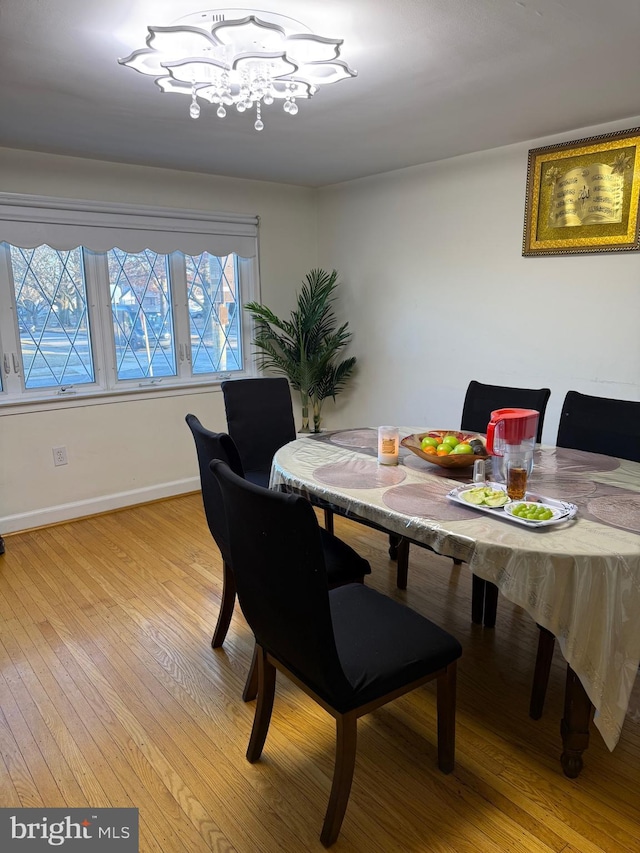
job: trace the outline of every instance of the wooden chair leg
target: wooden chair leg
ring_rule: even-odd
[[[328,508],[324,508],[324,526],[327,531],[332,534],[334,533],[334,515],[332,510]]]
[[[539,632],[539,639],[534,674],[530,702],[529,716],[537,721],[542,715],[554,650],[555,642],[555,636],[549,631],[538,624]]]
[[[484,610],[483,623],[485,628],[494,628],[496,623],[497,607],[499,591],[497,586],[491,582],[485,581]]]
[[[217,622],[211,643],[213,648],[221,647],[227,634],[234,607],[236,595],[236,587],[234,575],[230,567],[223,560],[223,581],[222,600]]]
[[[257,696],[259,685],[258,649],[255,644],[250,666],[242,696],[243,702],[248,702],[254,700]]]
[[[482,624],[484,611],[484,606],[485,588],[486,584],[485,580],[474,574],[472,576],[472,622],[475,624]]]
[[[455,761],[455,735],[457,666],[455,661],[448,666],[443,674],[437,678],[437,720],[438,742],[438,766],[443,773],[447,774],[453,772]]]
[[[398,543],[397,556],[397,587],[400,589],[406,590],[408,581],[408,568],[410,544],[409,539],[401,538]]]
[[[353,711],[339,716],[336,720],[336,754],[333,781],[328,805],[320,838],[323,845],[327,848],[335,842],[339,834],[348,803],[354,772],[357,741],[357,717]]]
[[[256,644],[256,648],[258,667],[258,698],[252,730],[246,756],[250,763],[254,763],[259,759],[262,752],[268,731],[272,712],[275,692],[276,674],[276,669],[267,659],[266,652]]]

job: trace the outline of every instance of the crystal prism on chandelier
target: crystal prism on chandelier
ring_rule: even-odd
[[[235,106],[239,113],[256,108],[255,130],[263,130],[262,107],[281,99],[284,112],[292,116],[298,113],[298,99],[313,97],[320,87],[357,75],[339,56],[343,41],[314,35],[308,28],[293,19],[274,13],[243,9],[226,9],[193,13],[182,18],[171,26],[148,26],[147,48],[137,50],[117,62],[154,78],[161,91],[188,95],[191,99],[189,114],[194,120],[200,116],[200,99],[217,106],[217,117],[225,118],[228,107]]]

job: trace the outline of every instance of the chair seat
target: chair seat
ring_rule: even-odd
[[[361,584],[348,584],[330,592],[330,608],[339,660],[352,691],[350,696],[335,695],[323,697],[334,707],[343,713],[374,700],[428,674],[447,666],[462,655],[462,647],[456,639],[426,618],[404,605]]]

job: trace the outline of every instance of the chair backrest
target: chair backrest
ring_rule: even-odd
[[[640,402],[630,401],[586,395],[575,391],[569,391],[566,395],[561,412],[557,440],[557,446],[592,452],[640,462]]]
[[[221,552],[223,559],[231,566],[228,528],[223,498],[217,481],[210,470],[210,462],[215,459],[223,461],[239,476],[243,477],[243,470],[239,455],[231,438],[226,433],[214,433],[205,428],[194,414],[187,414],[185,420],[191,431],[195,442],[199,466],[203,504],[206,518],[211,533]]]
[[[491,418],[491,411],[502,408],[521,408],[532,409],[540,413],[536,442],[541,442],[545,412],[551,392],[549,388],[533,389],[488,385],[472,380],[469,384],[464,401],[461,425],[462,430],[473,432],[486,433],[488,424]]]
[[[319,693],[335,697],[336,693],[348,696],[352,692],[339,662],[331,617],[327,576],[317,519],[310,504],[302,497],[261,488],[234,474],[227,464],[214,460],[211,469],[219,484],[226,505],[233,567],[240,605],[258,643]]]
[[[281,447],[296,438],[296,432],[289,384],[285,377],[227,380],[221,383],[225,406],[228,431],[237,448],[246,475],[250,480],[252,472],[262,472],[268,476],[274,454]]]

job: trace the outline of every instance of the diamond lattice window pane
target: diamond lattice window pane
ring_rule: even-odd
[[[108,263],[118,379],[149,379],[176,375],[176,364],[170,286],[167,271],[167,256],[147,250],[133,255],[114,248],[108,252]]]
[[[194,374],[238,371],[242,369],[242,346],[239,323],[240,315],[240,296],[238,284],[237,259],[235,255],[220,257],[204,253],[198,256],[185,258],[188,290],[192,360],[192,369]]]
[[[25,387],[29,389],[54,386],[93,383],[94,375],[82,253],[81,248],[61,252],[45,245],[32,249],[27,249],[11,246],[11,258]]]

